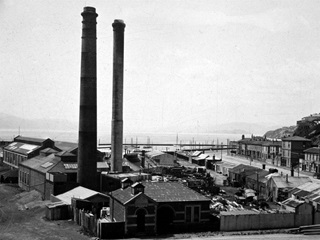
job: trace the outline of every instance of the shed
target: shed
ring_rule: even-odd
[[[94,203],[105,203],[109,204],[109,196],[106,195],[96,191],[80,186],[77,187],[69,191],[59,195],[55,196],[51,195],[51,201],[54,202],[63,202],[67,204],[71,205],[72,201],[72,198],[82,199],[83,200],[87,200]]]
[[[51,204],[46,205],[46,218],[49,220],[61,220],[68,219],[69,217],[69,211],[68,204],[64,203],[66,202],[58,201],[60,202],[49,203]]]

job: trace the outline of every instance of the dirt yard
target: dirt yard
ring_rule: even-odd
[[[34,191],[28,192],[22,192],[17,185],[4,184],[0,184],[0,239],[3,240],[15,239],[32,240],[59,240],[63,239],[68,240],[72,239],[79,240],[87,240],[91,238],[83,234],[79,226],[72,221],[47,221],[45,218],[45,205],[47,202],[42,201],[38,193]]]

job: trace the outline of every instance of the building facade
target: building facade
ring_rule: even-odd
[[[305,171],[316,173],[319,173],[320,171],[320,162],[319,158],[320,148],[318,147],[314,147],[304,150],[304,158],[300,158],[300,170]]]
[[[293,136],[293,137],[282,138],[282,147],[281,166],[284,166],[292,168],[296,167],[299,163],[299,159],[304,157],[304,150],[305,150],[311,147],[311,141],[312,140],[297,136]]]
[[[48,138],[46,139],[32,138],[26,137],[19,136],[15,137],[13,142],[3,148],[3,163],[10,167],[12,169],[18,169],[19,163],[36,156],[39,155],[41,150],[48,148],[57,149],[54,145],[54,141]]]
[[[115,191],[110,194],[111,201],[110,205],[112,218],[118,222],[125,221],[125,234],[130,236],[140,234],[153,235],[159,233],[167,233],[191,231],[208,230],[212,225],[210,222],[210,199],[200,194],[177,182],[145,182],[141,183],[136,183],[131,186],[124,189],[120,189]]]

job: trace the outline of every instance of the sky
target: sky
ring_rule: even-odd
[[[14,0],[0,0],[0,83],[0,97],[1,105],[0,112],[30,119],[60,119],[77,122],[79,117],[81,41],[83,7],[90,6],[95,7],[98,14],[97,23],[97,61],[98,125],[99,129],[111,129],[113,31],[111,26],[115,18],[125,21],[124,78],[124,131],[156,131],[196,129],[200,131],[210,131],[215,125],[235,122],[262,123],[271,125],[290,126],[303,117],[320,111],[319,91],[320,87],[320,0],[279,0],[273,1],[221,0],[158,0],[122,0],[94,1],[67,0],[63,1],[35,0],[22,1]]]

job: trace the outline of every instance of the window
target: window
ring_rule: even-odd
[[[185,217],[187,223],[193,223],[200,222],[200,206],[186,206]]]

